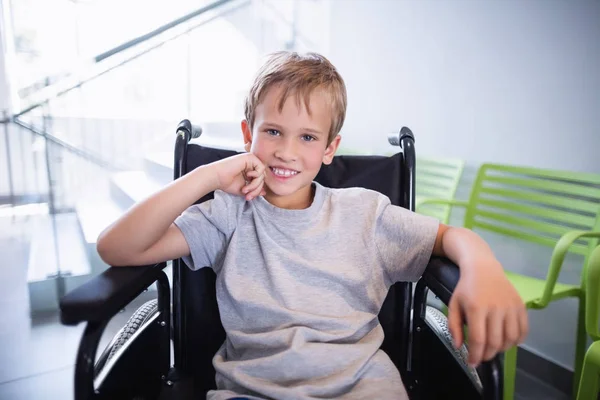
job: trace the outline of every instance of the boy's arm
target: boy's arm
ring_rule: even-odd
[[[247,153],[199,167],[171,183],[161,190],[130,208],[126,213],[102,232],[97,240],[97,250],[100,256],[108,265],[123,266],[145,265],[174,259],[189,255],[190,250],[182,233],[174,222],[179,215],[200,198],[214,190],[219,189],[235,194],[246,195],[247,200],[262,193],[264,167],[254,155]],[[251,180],[248,184],[242,175]]]
[[[449,305],[449,326],[457,347],[461,345],[463,340],[462,325],[467,322],[469,337],[469,362],[474,365],[494,357],[498,352],[506,350],[522,342],[527,335],[528,325],[526,308],[517,291],[506,277],[502,267],[485,241],[472,231],[464,228],[455,228],[440,224],[433,251],[433,255],[446,257],[458,265],[460,270],[460,278]]]

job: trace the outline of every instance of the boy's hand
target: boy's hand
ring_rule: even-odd
[[[244,153],[221,160],[212,164],[215,169],[217,180],[217,188],[231,194],[244,196],[247,201],[265,194],[264,185],[264,178],[265,168],[262,162],[252,153]]]
[[[490,360],[497,354],[523,342],[528,332],[527,312],[524,304],[517,291],[507,279],[501,266],[495,257],[491,256],[475,261],[470,261],[478,265],[460,265],[461,276],[449,304],[449,326],[456,348],[463,344],[463,334],[462,327],[466,323],[468,331],[469,364],[475,366],[481,362]]]

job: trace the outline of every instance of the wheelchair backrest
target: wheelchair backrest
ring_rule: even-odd
[[[179,339],[175,333],[176,340],[181,340],[182,351],[180,355],[183,359],[179,367],[186,372],[194,375],[194,381],[198,391],[206,391],[215,387],[214,379],[215,373],[212,363],[212,358],[225,339],[225,333],[221,324],[216,298],[215,281],[216,277],[211,268],[202,268],[193,272],[180,260],[175,260],[174,267],[180,275],[180,288],[174,287],[174,308],[178,308],[180,303],[181,321],[175,324],[175,330],[181,330]],[[402,171],[405,165],[403,152],[392,156],[336,156],[331,165],[323,166],[315,180],[324,186],[335,188],[362,187],[378,191],[389,197],[392,204],[404,206],[406,193],[411,190],[412,180],[402,178]],[[412,294],[412,287],[410,283],[397,283],[391,287],[378,317],[386,334],[381,348],[387,353],[403,375],[406,370],[409,325]],[[183,168],[182,175],[198,167],[238,153],[233,151],[208,148],[193,144],[187,144],[187,159]],[[197,203],[203,202],[213,197],[213,192],[199,199]],[[176,299],[177,293],[181,294],[182,299]]]

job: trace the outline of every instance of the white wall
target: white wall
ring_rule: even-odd
[[[348,118],[344,131],[347,141],[377,149],[384,140],[383,131],[392,131],[405,124],[414,130],[418,148],[420,154],[456,156],[474,162],[492,161],[594,172],[600,172],[600,1],[582,1],[539,0],[517,1],[376,1],[334,0],[332,4],[330,56],[345,78],[349,94]]]
[[[382,151],[387,150],[386,135],[406,124],[415,132],[417,154],[458,157],[469,162],[459,197],[468,196],[472,174],[479,163],[488,161],[600,173],[600,1],[565,1],[561,0],[495,1],[452,0],[440,1],[386,1],[332,0],[329,57],[345,78],[349,97],[347,121],[342,133],[345,146]],[[531,332],[526,343],[527,348],[568,368],[572,368],[577,307],[575,300],[554,303],[546,310],[530,312]],[[506,269],[544,279],[552,249],[517,242],[482,233]],[[566,259],[560,279],[567,283],[579,283],[581,258]],[[461,224],[461,218],[453,218],[452,224]]]

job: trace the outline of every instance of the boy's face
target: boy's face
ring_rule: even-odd
[[[278,107],[282,88],[275,86],[267,91],[262,102],[255,108],[255,121],[252,131],[246,120],[242,121],[242,129],[247,150],[255,154],[266,166],[265,181],[266,199],[272,204],[282,208],[307,208],[312,202],[311,184],[319,171],[322,163],[330,164],[340,141],[339,135],[327,146],[328,136],[331,123],[331,107],[327,100],[326,94],[318,90],[313,91],[310,96],[310,115],[302,101],[298,105],[294,94],[288,97],[281,112]]]

